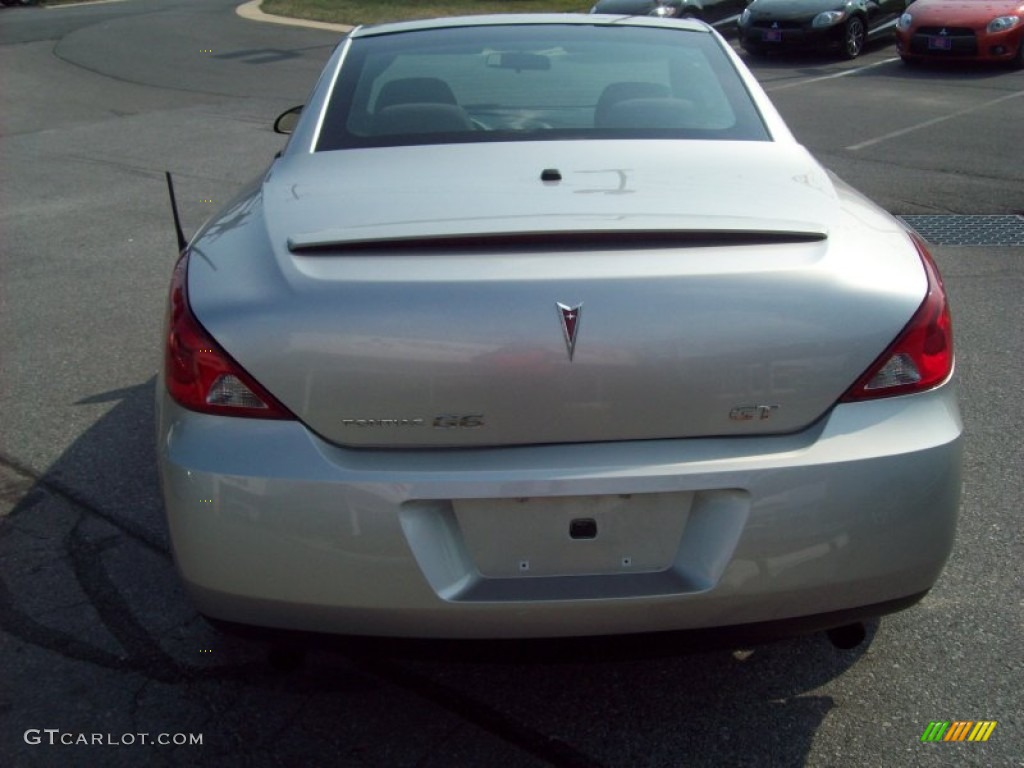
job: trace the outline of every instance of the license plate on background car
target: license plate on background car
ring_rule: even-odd
[[[951,50],[952,46],[952,40],[946,37],[930,37],[928,43],[929,49],[940,50]]]
[[[782,34],[781,30],[772,29],[764,31],[763,36],[763,41],[768,42],[781,42],[782,38]]]

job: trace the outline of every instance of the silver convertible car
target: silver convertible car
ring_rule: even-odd
[[[923,243],[896,220],[822,168],[794,138],[756,81],[721,37],[702,22],[645,17],[536,15],[453,18],[358,28],[341,41],[301,112],[289,141],[267,172],[193,236],[173,272],[158,398],[158,457],[173,549],[184,582],[200,613],[229,625],[382,637],[471,638],[571,637],[733,627],[800,631],[843,627],[911,605],[933,586],[952,547],[959,501],[962,427],[956,399],[950,319],[943,283]]]

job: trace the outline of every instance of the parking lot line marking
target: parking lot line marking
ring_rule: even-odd
[[[1024,95],[1024,91],[1019,91],[981,104],[954,112],[947,115],[935,118],[871,139],[846,147],[847,151],[857,151],[903,135],[965,115]]]
[[[122,2],[125,0],[86,0],[88,1],[75,3],[49,6],[51,5],[41,6],[47,10],[58,10],[68,8],[75,8],[83,6],[87,6],[117,2]]]
[[[814,83],[838,78],[860,73],[879,66],[898,61],[900,57],[894,57],[867,65],[824,76],[788,83],[773,88],[769,87],[764,88],[766,92],[773,92]]]

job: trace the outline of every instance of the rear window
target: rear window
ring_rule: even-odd
[[[672,138],[736,140],[769,140],[767,131],[737,72],[713,35],[706,32],[613,25],[502,25],[413,31],[354,39],[331,94],[316,148],[320,151],[348,148],[461,142],[612,138]]]

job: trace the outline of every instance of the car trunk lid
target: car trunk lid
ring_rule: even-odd
[[[197,316],[236,359],[311,428],[332,442],[354,446],[451,447],[779,433],[801,429],[821,416],[898,332],[924,295],[923,273],[897,224],[876,214],[829,178],[801,148],[760,142],[537,142],[341,151],[304,156],[276,165],[250,204],[261,212],[275,257],[265,262],[233,253],[206,235],[197,242],[208,258],[193,260],[192,299]],[[893,259],[879,256],[898,239],[912,256]],[[562,181],[542,181],[544,169],[557,169]],[[850,245],[852,231],[860,233],[866,253]],[[860,220],[841,214],[846,199]]]

